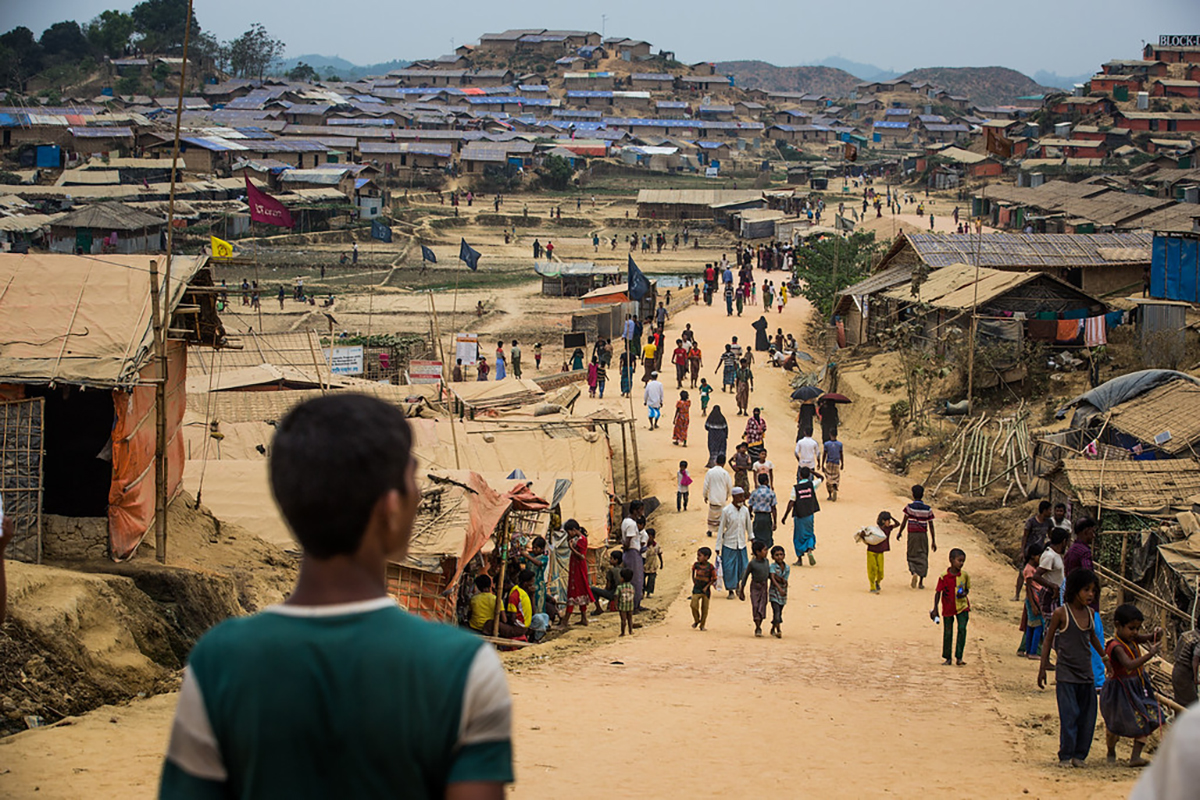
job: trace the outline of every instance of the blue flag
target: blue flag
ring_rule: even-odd
[[[427,246],[423,245],[421,246],[422,254],[422,260],[432,263],[437,263],[437,259],[433,251]]]
[[[473,271],[477,270],[480,257],[480,253],[469,246],[466,242],[465,238],[461,240],[459,258],[462,261]]]
[[[371,237],[380,241],[388,243],[392,242],[392,230],[380,220],[377,219],[372,221],[371,228]]]
[[[651,287],[649,281],[630,256],[628,259],[627,293],[631,301],[641,301],[649,292]]]

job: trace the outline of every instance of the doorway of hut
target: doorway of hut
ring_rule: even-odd
[[[106,517],[108,508],[108,495],[112,480],[111,436],[114,423],[114,406],[111,392],[104,390],[85,390],[72,386],[49,387],[31,386],[26,389],[26,396],[44,398],[43,513],[70,517]]]

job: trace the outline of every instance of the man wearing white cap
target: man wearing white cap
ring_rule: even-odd
[[[734,590],[748,564],[747,541],[751,526],[750,509],[745,505],[746,493],[741,487],[734,487],[732,491],[732,504],[723,508],[718,531],[716,545],[720,553],[724,584],[729,593],[729,598],[734,598]]]
[[[651,374],[651,379],[646,385],[644,392],[644,403],[648,408],[651,431],[657,429],[664,400],[664,386],[658,379],[658,372],[654,370]]]

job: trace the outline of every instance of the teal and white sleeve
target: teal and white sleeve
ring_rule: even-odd
[[[512,701],[503,667],[492,645],[485,644],[478,649],[468,673],[464,689],[462,711],[455,757],[446,783],[483,782],[509,783],[514,780],[512,761]]]
[[[160,787],[159,798],[224,798],[228,775],[208,715],[199,683],[192,669],[188,668],[185,673],[171,732]]]

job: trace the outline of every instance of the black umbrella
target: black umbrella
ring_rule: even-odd
[[[815,399],[824,393],[819,387],[809,385],[797,388],[791,395],[791,400],[810,401]]]

